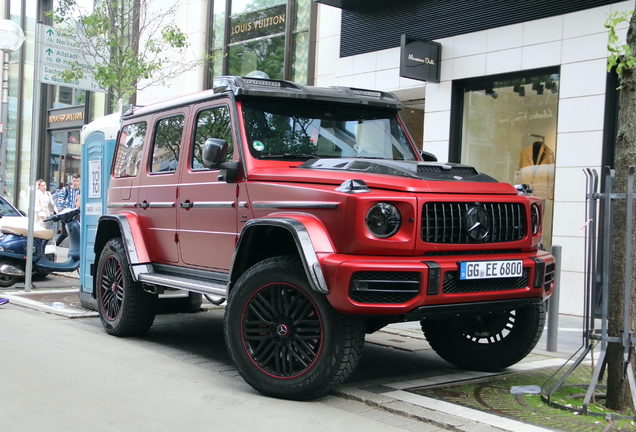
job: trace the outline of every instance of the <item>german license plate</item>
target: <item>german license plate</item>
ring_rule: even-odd
[[[482,261],[460,262],[460,280],[481,279],[518,277],[522,276],[523,270],[523,264],[522,260],[502,260],[498,261]]]

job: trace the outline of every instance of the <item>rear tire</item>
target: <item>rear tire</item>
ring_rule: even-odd
[[[421,325],[427,340],[435,352],[445,360],[462,369],[493,372],[498,371],[517,363],[528,355],[536,345],[542,333],[545,321],[545,303],[524,306],[514,311],[506,311],[502,313],[440,321],[422,321]]]
[[[364,319],[340,314],[335,311],[323,295],[311,289],[301,264],[296,258],[284,256],[267,259],[253,266],[239,278],[229,295],[225,313],[225,334],[227,346],[240,373],[248,384],[263,394],[284,399],[301,400],[313,399],[326,393],[345,380],[354,370],[360,358],[364,340]]]
[[[98,310],[103,325],[107,333],[117,336],[126,336],[141,335],[148,331],[154,321],[157,300],[157,296],[143,291],[141,284],[132,280],[128,258],[121,238],[113,238],[107,242],[101,253],[97,268],[96,281]]]

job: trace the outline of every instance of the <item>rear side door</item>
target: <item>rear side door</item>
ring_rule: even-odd
[[[187,156],[187,166],[182,172],[178,208],[180,251],[183,262],[189,265],[222,271],[229,270],[237,236],[237,211],[239,183],[228,183],[223,176],[224,171],[217,168],[206,168],[203,163],[202,152],[205,141],[211,137],[228,141],[228,150],[225,161],[237,160],[236,137],[232,130],[233,114],[229,104],[221,101],[214,105],[200,105],[193,110],[194,126]]]
[[[165,263],[175,263],[179,261],[177,230],[178,171],[183,140],[186,132],[185,127],[188,111],[187,107],[155,115],[152,130],[152,140],[149,148],[147,164],[140,183],[138,202],[139,214],[149,252],[154,262]]]

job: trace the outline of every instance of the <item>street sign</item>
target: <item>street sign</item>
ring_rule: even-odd
[[[42,42],[42,82],[48,84],[62,85],[72,87],[93,91],[104,92],[99,86],[95,80],[93,75],[88,72],[88,67],[96,64],[98,60],[91,56],[83,54],[77,41],[60,34],[59,30],[51,26],[44,26],[44,38]],[[75,80],[63,80],[59,74],[72,68],[72,64],[77,62],[81,68],[86,70],[82,78]]]

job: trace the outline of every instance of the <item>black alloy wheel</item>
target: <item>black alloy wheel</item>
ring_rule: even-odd
[[[106,243],[100,255],[95,276],[95,281],[99,315],[106,332],[116,336],[124,336],[141,335],[148,331],[154,321],[157,304],[157,296],[142,290],[141,284],[132,278],[128,257],[123,242],[121,238],[113,238]]]
[[[104,311],[104,317],[110,321],[114,321],[120,314],[122,307],[124,294],[123,289],[123,277],[121,264],[116,255],[111,254],[106,257],[103,267],[103,271],[100,276],[100,304]]]
[[[545,303],[540,303],[522,307],[516,310],[492,314],[436,321],[422,320],[421,325],[427,340],[435,352],[442,358],[458,367],[468,370],[487,371],[498,371],[517,363],[528,355],[536,345],[542,333],[545,321]]]
[[[365,321],[358,317],[341,314],[334,310],[323,294],[314,291],[309,284],[302,265],[296,257],[280,256],[267,259],[254,265],[241,276],[230,291],[225,312],[225,336],[228,349],[242,377],[254,388],[265,395],[292,400],[308,400],[324,395],[346,379],[354,370],[360,358],[364,341]]]
[[[242,338],[247,352],[254,364],[265,373],[277,378],[287,378],[296,377],[307,371],[314,363],[318,357],[322,344],[323,333],[321,317],[315,305],[305,294],[293,285],[282,283],[274,283],[260,288],[245,305],[242,321],[243,334]]]

